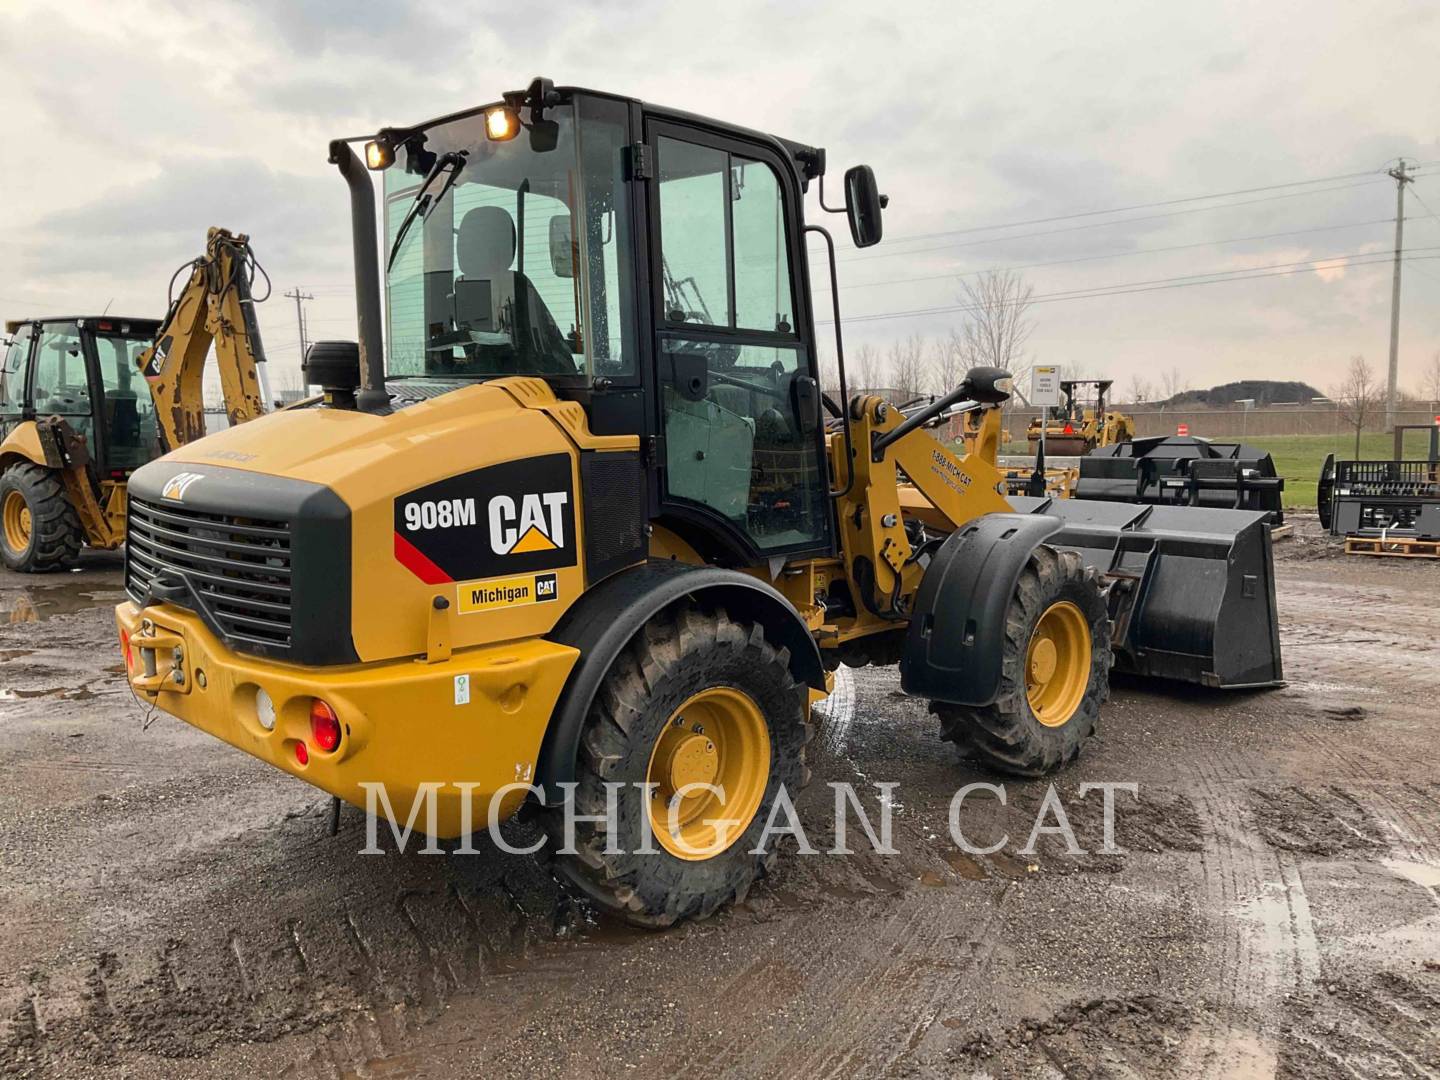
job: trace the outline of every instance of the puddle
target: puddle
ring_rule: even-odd
[[[1382,865],[1396,875],[1428,889],[1440,891],[1440,866],[1404,860],[1387,859],[1382,861]]]
[[[61,687],[26,689],[0,688],[0,702],[6,702],[50,697],[76,701],[90,700],[99,696],[86,685],[76,687]]]
[[[1210,1067],[1223,1063],[1224,1075],[1239,1080],[1270,1080],[1277,1075],[1278,1061],[1276,1050],[1256,1032],[1239,1029],[1231,1029],[1220,1032],[1197,1032],[1187,1039],[1182,1049],[1182,1061]]]
[[[87,582],[73,582],[28,586],[12,594],[0,596],[0,622],[19,624],[43,621],[57,615],[71,614],[120,602],[126,595],[119,587],[111,588]]]
[[[951,850],[943,854],[944,860],[957,875],[965,880],[978,881],[986,880],[988,876],[980,863],[974,858],[959,851]]]

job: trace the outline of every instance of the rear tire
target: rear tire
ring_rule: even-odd
[[[66,495],[62,481],[54,471],[28,461],[8,468],[0,477],[0,554],[9,569],[30,573],[50,572],[69,568],[77,562],[82,539],[82,532],[78,514]]]
[[[995,703],[978,708],[932,701],[931,710],[940,718],[942,739],[957,743],[962,753],[994,771],[1018,777],[1039,777],[1072,762],[1095,730],[1101,705],[1109,696],[1109,672],[1113,662],[1108,612],[1095,569],[1086,567],[1077,553],[1041,545],[1035,549],[1021,574],[1007,612],[1001,687]]]
[[[759,625],[734,622],[723,612],[709,613],[687,608],[655,617],[616,660],[598,692],[583,729],[577,764],[576,815],[603,815],[606,810],[606,783],[618,783],[616,854],[605,854],[609,832],[604,822],[575,822],[575,855],[555,854],[553,869],[561,881],[601,907],[636,925],[658,929],[685,919],[704,919],[729,902],[744,898],[754,881],[774,863],[775,850],[753,854],[782,784],[793,799],[809,778],[803,751],[810,737],[807,690],[790,672],[788,649],[771,647]],[[677,854],[651,816],[652,806],[668,804],[668,789],[655,804],[639,785],[658,782],[664,790],[671,774],[718,784],[728,791],[724,809],[678,804],[689,831],[707,818],[735,817],[734,841],[709,857]],[[554,852],[563,848],[564,807],[545,809],[541,815]],[[647,824],[654,853],[641,853]]]

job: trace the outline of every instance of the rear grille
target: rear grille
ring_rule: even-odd
[[[290,524],[284,521],[200,512],[177,506],[159,506],[130,496],[127,530],[126,590],[139,603],[158,574],[164,584],[181,578],[188,586],[190,597],[177,601],[181,606],[201,608],[198,613],[231,643],[263,647],[266,652],[289,649],[292,643],[292,577]]]

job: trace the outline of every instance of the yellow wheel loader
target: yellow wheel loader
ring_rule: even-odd
[[[204,434],[202,374],[213,341],[230,424],[237,424],[265,412],[264,359],[250,290],[255,264],[246,236],[211,228],[204,256],[187,265],[190,278],[162,321],[108,316],[7,321],[7,344],[0,381],[0,553],[6,566],[24,572],[46,572],[73,566],[82,545],[110,551],[126,540],[126,480],[137,467]]]
[[[838,665],[900,664],[904,689],[932,703],[943,735],[986,766],[1009,775],[1039,776],[1072,761],[1095,729],[1114,663],[1138,673],[1217,686],[1274,686],[1281,678],[1269,539],[1261,514],[1008,498],[995,460],[1008,375],[981,367],[945,396],[907,410],[846,392],[836,309],[841,399],[820,394],[807,235],[825,243],[831,297],[837,295],[832,237],[804,215],[806,196],[845,216],[858,246],[879,241],[884,201],[867,166],[845,173],[843,206],[825,204],[823,150],[620,96],[535,82],[491,105],[377,133],[359,158],[347,140],[329,147],[350,192],[360,341],[318,343],[307,356],[308,381],[324,388],[323,403],[269,415],[178,449],[132,477],[126,591],[116,617],[131,688],[145,701],[345,801],[441,838],[462,836],[529,807],[555,841],[555,872],[576,891],[640,926],[704,916],[745,893],[774,857],[768,828],[806,778],[812,713]],[[931,433],[960,411],[979,415],[973,450],[958,456]],[[375,189],[365,165],[381,173],[386,254],[376,251]]]

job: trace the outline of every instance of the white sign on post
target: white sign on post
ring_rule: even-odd
[[[1044,366],[1037,366],[1032,367],[1030,397],[1030,405],[1040,407],[1058,407],[1061,403],[1061,371],[1058,365]]]

